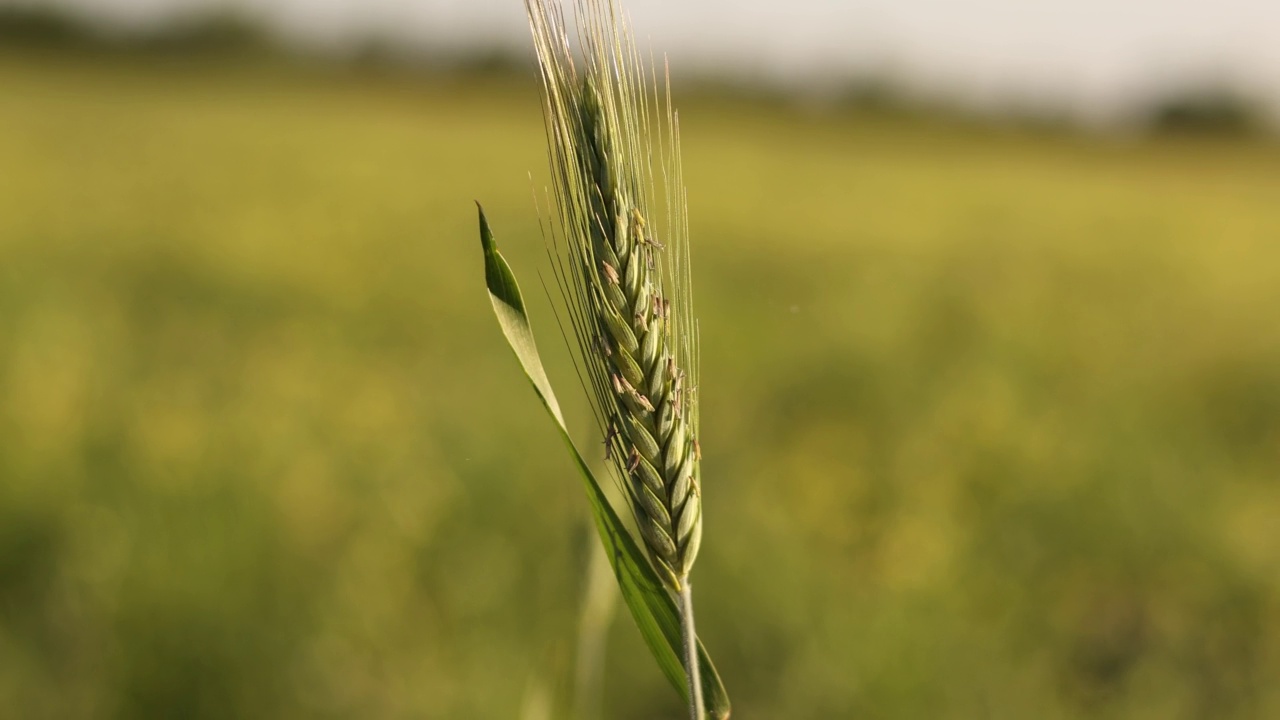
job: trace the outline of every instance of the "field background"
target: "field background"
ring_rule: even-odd
[[[0,717],[17,718],[515,718],[571,674],[588,530],[579,482],[493,321],[484,290],[473,199],[481,199],[528,296],[553,376],[584,439],[587,416],[536,274],[546,267],[531,194],[547,177],[538,102],[529,78],[418,76],[264,62],[86,56],[0,51]],[[742,718],[1280,718],[1280,150],[1264,141],[1095,137],[871,114],[820,114],[744,99],[682,95],[698,311],[702,319],[706,538],[696,574],[700,625]],[[605,680],[606,718],[677,718],[679,707],[624,612],[612,628]]]

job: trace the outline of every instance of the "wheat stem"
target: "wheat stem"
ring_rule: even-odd
[[[686,575],[681,585],[679,609],[681,614],[684,663],[689,691],[689,711],[691,720],[704,720],[705,708],[700,674],[691,584]]]

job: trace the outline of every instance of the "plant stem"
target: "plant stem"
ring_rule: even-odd
[[[587,536],[590,545],[583,601],[579,619],[574,695],[574,720],[599,720],[605,716],[602,710],[603,688],[603,674],[609,629],[612,624],[617,604],[618,590],[607,554],[602,544]]]
[[[689,691],[689,704],[690,720],[703,720],[705,714],[702,685],[700,679],[697,637],[695,629],[691,584],[686,576],[681,580],[680,601],[680,609],[684,650],[684,663]]]

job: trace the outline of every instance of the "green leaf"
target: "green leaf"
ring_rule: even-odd
[[[667,591],[608,500],[600,485],[570,437],[558,404],[542,365],[520,291],[513,273],[497,249],[483,209],[479,208],[480,235],[484,252],[486,281],[494,311],[503,332],[545,408],[555,421],[562,438],[582,476],[598,532],[612,566],[624,599],[644,639],[665,675],[687,701],[688,691],[680,650],[682,644],[680,618],[675,601]],[[699,641],[701,678],[708,715],[716,720],[729,719],[731,707],[725,688],[706,650]]]

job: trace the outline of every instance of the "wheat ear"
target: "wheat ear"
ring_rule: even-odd
[[[525,0],[543,81],[548,149],[560,226],[556,273],[579,354],[580,369],[649,558],[669,591],[680,598],[693,719],[701,720],[702,708],[689,574],[698,553],[702,531],[697,402],[697,330],[692,318],[684,188],[681,178],[678,125],[668,94],[660,100],[654,72],[646,72],[616,0],[574,0],[575,16],[583,63],[575,64],[561,9],[556,0]],[[661,234],[651,221],[657,209],[664,213]]]

